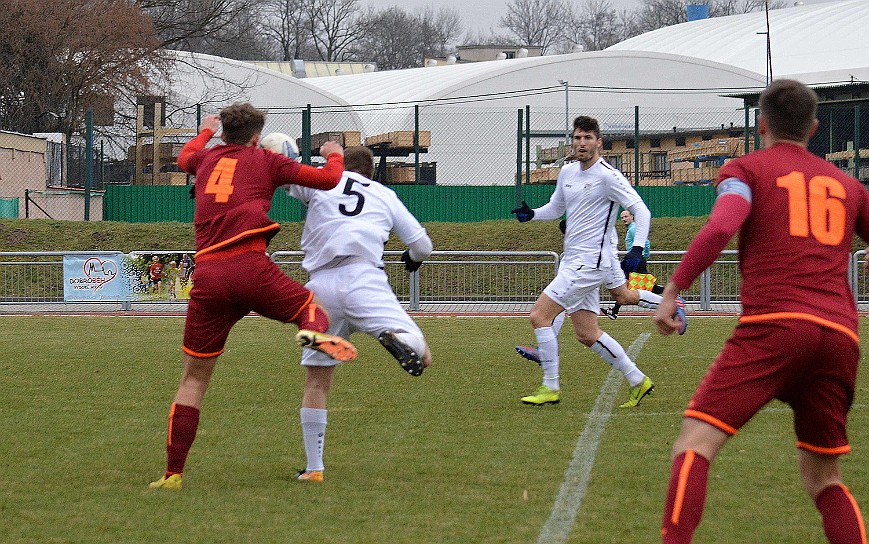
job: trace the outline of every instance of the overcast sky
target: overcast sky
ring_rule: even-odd
[[[440,0],[436,2],[432,0],[362,0],[363,4],[372,6],[380,9],[390,6],[396,5],[408,11],[414,11],[418,8],[443,6],[455,9],[462,15],[465,30],[473,28],[481,30],[487,33],[490,28],[498,32],[497,21],[506,11],[507,0]],[[643,4],[642,0],[607,0],[617,11],[624,9],[635,9]],[[839,0],[800,0],[805,4],[814,4]],[[578,4],[584,0],[573,0],[574,3]],[[794,3],[789,0],[788,3]]]

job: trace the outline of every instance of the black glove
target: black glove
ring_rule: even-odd
[[[400,257],[401,261],[405,263],[405,269],[410,272],[414,272],[418,270],[423,263],[423,261],[416,261],[411,258],[409,254],[409,250],[405,250]]]
[[[560,230],[562,234],[566,234],[566,219],[562,219],[559,224],[559,230]]]
[[[533,218],[535,213],[534,210],[529,207],[527,203],[523,200],[520,207],[512,209],[510,214],[515,214],[518,221],[521,222],[525,222],[529,221]]]
[[[623,270],[627,273],[634,272],[638,269],[643,258],[643,252],[644,248],[641,246],[633,246],[623,259]]]

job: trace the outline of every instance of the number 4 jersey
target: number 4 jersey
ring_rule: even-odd
[[[856,331],[857,319],[855,302],[848,283],[847,271],[855,233],[865,240],[869,240],[869,193],[863,185],[831,164],[798,145],[780,143],[730,161],[721,168],[718,184],[730,178],[741,180],[750,188],[751,210],[739,232],[739,260],[742,277],[741,297],[744,316],[769,316],[782,312],[808,315],[839,324]]]
[[[196,175],[195,192],[196,203],[195,224],[197,256],[223,249],[260,237],[267,243],[280,229],[280,225],[267,216],[275,190],[290,183],[325,189],[333,188],[343,169],[343,157],[336,153],[330,154],[323,169],[304,165],[282,155],[257,147],[234,144],[219,145],[206,149],[205,145],[214,134],[211,130],[205,129],[185,145],[178,159],[178,165],[185,171]]]
[[[305,254],[302,266],[310,273],[325,267],[331,267],[345,259],[352,258],[368,262],[382,268],[384,246],[393,230],[405,244],[411,244],[427,235],[426,230],[407,209],[392,189],[354,172],[345,171],[343,177],[336,187],[328,191],[319,191],[295,185],[286,187],[286,193],[308,205],[308,211],[301,239],[301,247]]]

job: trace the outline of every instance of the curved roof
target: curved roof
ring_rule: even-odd
[[[805,83],[826,83],[850,74],[865,78],[869,69],[869,3],[865,0],[845,0],[840,2],[805,5],[769,11],[769,18],[773,77],[795,76],[799,74],[811,74],[816,80],[801,78]],[[767,56],[766,33],[766,17],[764,11],[688,22],[655,30],[626,40],[610,47],[606,51],[648,51],[689,56],[730,65],[761,74],[767,72]]]
[[[447,184],[465,183],[474,179],[498,179],[500,183],[512,183],[515,169],[517,111],[531,106],[530,125],[538,144],[549,145],[564,140],[569,118],[582,113],[597,117],[605,134],[632,132],[636,106],[642,111],[642,131],[669,131],[676,127],[714,127],[743,122],[742,100],[721,96],[729,93],[759,91],[766,84],[762,75],[701,59],[650,52],[599,51],[569,54],[307,79],[311,84],[348,102],[362,120],[364,136],[400,130],[414,130],[416,104],[420,110],[419,129],[431,131],[431,144],[424,159],[438,162],[438,179]],[[343,130],[335,124],[313,130]]]
[[[204,54],[179,51],[172,51],[174,69],[166,88],[167,98],[173,108],[186,113],[185,117],[190,117],[196,105],[201,105],[203,115],[216,112],[223,107],[234,102],[247,101],[268,112],[265,131],[279,131],[294,134],[298,132],[300,112],[308,104],[319,106],[334,106],[344,111],[341,122],[349,130],[361,130],[361,121],[340,97],[297,78],[245,62]],[[185,119],[189,126],[196,123]]]

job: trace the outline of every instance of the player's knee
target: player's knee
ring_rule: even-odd
[[[311,330],[318,332],[325,332],[329,329],[330,322],[327,314],[320,305],[312,302],[302,310],[297,318],[294,322],[300,329]]]

